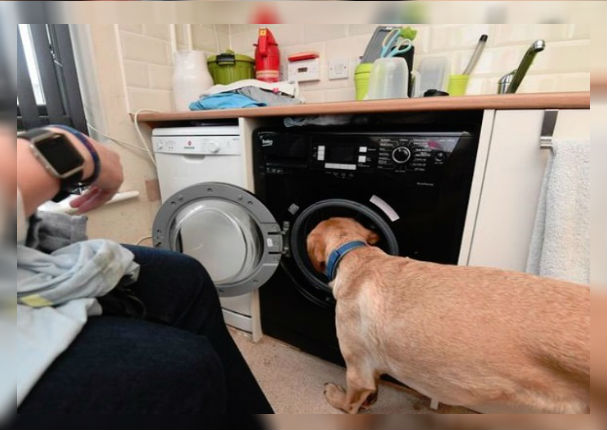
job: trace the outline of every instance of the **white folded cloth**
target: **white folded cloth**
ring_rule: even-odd
[[[285,81],[275,82],[267,82],[254,79],[244,79],[226,85],[220,84],[215,85],[204,91],[201,96],[209,95],[236,90],[245,87],[252,86],[269,91],[278,92],[294,97],[299,97],[299,87],[297,82],[289,82]]]

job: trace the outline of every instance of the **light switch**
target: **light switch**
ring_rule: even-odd
[[[345,58],[341,58],[339,59],[331,59],[329,62],[329,67],[328,72],[330,80],[341,79],[347,79],[349,76],[349,60]]]

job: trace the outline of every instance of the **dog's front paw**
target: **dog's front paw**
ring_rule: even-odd
[[[342,387],[332,383],[325,383],[324,390],[324,394],[329,404],[335,408],[339,409],[343,409],[343,406],[345,398],[345,391]]]

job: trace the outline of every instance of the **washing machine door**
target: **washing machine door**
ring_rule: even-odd
[[[236,296],[250,292],[262,286],[272,275],[278,267],[283,249],[280,228],[273,215],[253,194],[235,185],[213,182],[207,182],[191,186],[180,191],[168,198],[159,210],[153,225],[153,242],[155,247],[183,252],[195,258],[203,264],[214,282],[221,296]]]
[[[297,214],[289,233],[291,262],[295,262],[296,271],[304,280],[295,284],[297,288],[304,296],[317,305],[325,307],[332,307],[335,302],[332,289],[329,285],[330,281],[324,273],[316,272],[307,254],[306,239],[311,231],[321,221],[334,217],[345,217],[354,219],[377,234],[380,241],[374,245],[391,255],[399,255],[399,245],[391,225],[386,221],[387,217],[383,216],[375,209],[356,201],[338,198],[332,198],[313,203]],[[286,265],[288,270],[295,270],[289,269],[290,265]]]

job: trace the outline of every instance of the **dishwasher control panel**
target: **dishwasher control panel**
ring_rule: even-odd
[[[204,155],[238,155],[242,153],[242,142],[238,126],[234,125],[217,125],[213,126],[184,127],[162,128],[157,128],[152,131],[152,143],[154,152],[159,153],[181,154]]]
[[[237,155],[241,153],[241,145],[239,136],[163,136],[153,138],[153,143],[154,151],[158,153],[172,153],[185,154],[208,155]]]

